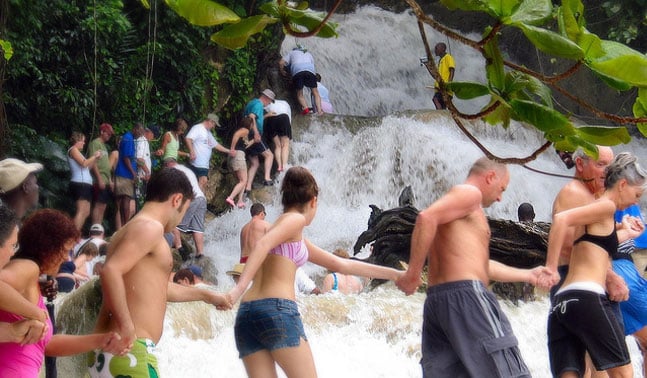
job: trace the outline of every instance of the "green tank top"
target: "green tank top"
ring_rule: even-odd
[[[177,162],[178,158],[179,142],[175,137],[172,132],[168,132],[168,133],[170,137],[171,141],[166,144],[164,153],[163,158],[163,160],[170,157],[174,158]]]

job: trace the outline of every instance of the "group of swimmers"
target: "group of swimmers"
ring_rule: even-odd
[[[575,160],[580,173],[556,198],[546,266],[520,270],[489,260],[489,227],[483,209],[500,200],[511,178],[505,165],[483,157],[473,164],[464,183],[455,186],[418,215],[412,237],[412,248],[406,272],[334,255],[313,244],[302,235],[317,213],[319,189],[314,177],[304,166],[287,169],[281,185],[282,214],[268,226],[251,248],[237,283],[227,294],[169,282],[172,256],[164,235],[178,225],[193,198],[193,190],[184,173],[165,167],[152,175],[143,209],[112,237],[102,272],[103,301],[93,335],[48,337],[52,321],[29,313],[27,320],[43,324],[39,347],[27,350],[20,343],[35,341],[32,333],[39,328],[28,326],[17,342],[0,344],[0,354],[13,357],[0,359],[0,371],[39,367],[35,361],[44,354],[67,355],[92,350],[89,367],[91,377],[124,375],[147,376],[158,368],[152,349],[161,337],[167,301],[205,301],[224,311],[240,302],[234,328],[236,345],[249,377],[276,376],[277,363],[288,377],[316,377],[314,360],[295,300],[296,269],[310,262],[340,273],[395,281],[404,294],[412,294],[420,285],[423,266],[428,263],[428,291],[424,310],[421,363],[424,377],[476,376],[483,377],[531,376],[520,353],[511,327],[487,285],[491,279],[504,282],[521,281],[547,288],[557,285],[549,318],[548,339],[552,374],[560,377],[581,376],[585,369],[585,354],[588,350],[595,367],[614,377],[631,377],[632,370],[620,318],[613,310],[609,298],[619,300],[628,298],[627,289],[609,287],[610,255],[618,250],[618,240],[630,239],[642,233],[645,225],[629,217],[617,226],[613,213],[638,202],[647,183],[647,174],[630,153],[621,153],[603,169],[591,158],[576,154]],[[46,208],[31,215],[18,231],[16,221],[10,221],[9,232],[0,235],[0,246],[11,255],[18,243],[21,247],[0,276],[34,306],[43,302],[37,282],[39,274],[58,266],[79,235],[70,217]],[[558,259],[568,264],[568,272],[560,277]],[[18,320],[7,313],[4,321]],[[579,203],[566,209],[567,201]],[[606,151],[600,148],[598,162]],[[594,190],[601,180],[603,190]]]

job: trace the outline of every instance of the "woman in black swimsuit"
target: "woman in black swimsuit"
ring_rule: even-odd
[[[569,265],[569,271],[563,284],[557,292],[548,319],[548,344],[552,374],[556,377],[581,377],[584,372],[584,354],[588,351],[597,370],[606,370],[610,377],[633,377],[632,368],[622,326],[622,320],[612,308],[604,289],[607,271],[610,267],[610,256],[617,251],[619,236],[621,241],[634,236],[635,231],[628,229],[617,230],[613,215],[617,209],[623,209],[639,201],[647,183],[647,173],[640,167],[635,156],[629,153],[620,153],[606,170],[605,190],[598,200],[588,205],[555,214],[549,237],[548,256],[558,257],[561,249],[567,238],[569,228],[574,227],[577,237],[574,244]],[[547,267],[556,272],[557,260],[547,262]]]

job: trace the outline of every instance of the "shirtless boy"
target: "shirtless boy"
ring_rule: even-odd
[[[250,209],[250,212],[253,218],[241,229],[240,236],[240,244],[241,252],[240,263],[245,263],[249,255],[253,249],[256,243],[268,230],[271,224],[265,220],[266,215],[264,206],[260,203],[254,203]]]
[[[420,283],[420,276],[425,260],[428,260],[428,288],[424,311],[422,337],[422,363],[423,377],[460,377],[464,376],[481,377],[530,377],[530,373],[519,352],[517,340],[505,315],[501,310],[494,294],[487,290],[490,279],[504,282],[525,281],[534,285],[541,274],[548,274],[542,267],[529,270],[512,268],[489,259],[490,228],[483,209],[500,200],[509,183],[509,173],[506,166],[483,157],[474,163],[465,182],[456,186],[418,215],[412,236],[410,259],[408,270],[395,284],[408,295],[412,294]]]
[[[225,296],[208,290],[182,286],[168,281],[173,262],[172,254],[163,234],[173,230],[183,217],[193,197],[193,189],[183,172],[171,168],[164,168],[150,176],[145,203],[141,211],[113,236],[101,276],[103,292],[103,302],[95,328],[97,332],[116,331],[121,336],[121,340],[114,340],[103,350],[90,354],[89,371],[91,377],[129,376],[148,377],[151,369],[157,371],[157,362],[152,350],[161,337],[167,301],[178,302],[201,300],[214,305],[221,310],[231,308]]]

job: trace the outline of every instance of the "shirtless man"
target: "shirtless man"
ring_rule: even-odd
[[[103,302],[95,329],[100,332],[115,331],[121,336],[121,340],[114,340],[102,351],[95,351],[91,356],[93,360],[89,369],[90,377],[126,376],[149,377],[149,368],[157,370],[157,362],[152,350],[161,337],[167,301],[178,302],[201,300],[214,305],[220,310],[232,308],[224,295],[208,290],[183,286],[167,281],[173,264],[173,258],[164,234],[175,228],[184,215],[193,197],[193,191],[190,183],[182,171],[170,168],[164,168],[152,175],[149,180],[144,207],[133,218],[112,237],[101,276],[103,292]]]
[[[408,295],[412,294],[421,282],[420,277],[424,263],[428,260],[428,288],[424,311],[422,337],[422,369],[424,378],[469,376],[476,377],[530,377],[530,373],[520,354],[517,340],[505,315],[501,310],[494,294],[487,290],[490,279],[505,282],[524,281],[535,285],[541,274],[546,274],[545,268],[537,268],[530,270],[512,268],[489,259],[490,228],[483,209],[500,200],[509,182],[509,173],[505,165],[492,161],[484,157],[474,163],[465,182],[455,186],[441,198],[419,213],[412,235],[409,266],[406,272],[395,284]]]
[[[260,203],[254,203],[250,209],[250,211],[252,218],[248,223],[243,226],[240,233],[240,244],[241,252],[240,263],[245,263],[248,257],[256,243],[267,231],[271,225],[269,222],[265,221],[266,214],[264,206]]]
[[[574,178],[561,189],[554,200],[552,212],[553,216],[560,212],[589,204],[595,201],[596,197],[604,191],[605,168],[610,164],[614,157],[612,148],[604,146],[598,146],[598,156],[597,160],[587,156],[580,148],[572,156],[576,170]],[[627,286],[622,278],[613,271],[610,264],[606,279],[606,289],[610,300],[616,302],[628,300],[629,292]],[[562,280],[567,276],[568,266],[573,245],[575,230],[572,228],[560,253],[557,270]],[[606,377],[607,373],[596,371],[590,368],[593,366],[587,354],[587,371],[584,376],[601,377]],[[551,288],[551,300],[561,285],[561,282]],[[551,257],[547,256],[547,262]]]

